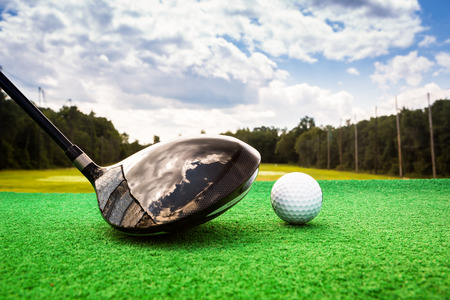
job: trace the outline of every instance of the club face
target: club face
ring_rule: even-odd
[[[95,181],[99,207],[105,220],[114,227],[129,234],[144,235],[175,231],[203,223],[217,217],[242,199],[248,192],[257,174],[260,161],[260,154],[248,145],[234,138],[223,136],[208,136],[202,135],[197,137],[183,138],[151,146],[133,155],[116,165],[104,169],[104,174]]]

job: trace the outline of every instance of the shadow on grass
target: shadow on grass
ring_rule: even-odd
[[[316,223],[296,224],[291,224],[284,222],[283,222],[282,226],[287,229],[294,230],[311,231],[315,231],[324,230],[324,229],[329,227],[329,225],[327,224],[320,223]]]
[[[112,241],[121,244],[150,247],[162,247],[166,248],[177,247],[175,248],[184,247],[188,248],[191,247],[202,248],[215,247],[219,246],[225,248],[233,247],[233,244],[249,243],[255,240],[254,232],[251,230],[246,230],[241,227],[229,223],[211,222],[196,227],[171,233],[147,236],[136,236],[128,235],[111,228],[107,233],[103,232],[103,234],[108,234],[108,238]]]
[[[268,222],[264,225],[256,223],[223,222],[217,221],[203,224],[199,226],[192,228],[172,233],[149,236],[130,236],[110,228],[107,233],[103,232],[103,235],[107,234],[107,238],[115,243],[129,246],[142,247],[154,247],[168,249],[178,249],[182,248],[197,249],[213,248],[230,249],[244,245],[250,246],[251,245],[265,243],[268,238],[275,238],[284,234],[307,238],[311,238],[320,236],[329,233],[330,229],[330,225],[326,223],[317,222],[300,225],[293,225],[283,222]]]

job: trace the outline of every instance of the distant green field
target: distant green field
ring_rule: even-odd
[[[358,173],[345,171],[327,170],[321,169],[303,168],[295,165],[279,164],[261,164],[259,173],[258,180],[263,181],[272,181],[276,180],[283,175],[287,173],[294,172],[302,172],[307,174],[311,176],[317,180],[347,180],[351,179],[360,180],[391,179],[398,179],[398,177],[387,176],[383,175],[378,175],[363,173]]]
[[[42,170],[8,170],[0,171],[0,191],[31,192],[57,192],[80,193],[86,193],[95,192],[88,180],[76,169],[72,168],[70,169]],[[355,179],[359,180],[372,179],[397,179],[393,177],[363,173],[345,172],[330,170],[303,168],[294,165],[276,164],[261,164],[259,174],[257,178],[258,181],[274,181],[286,173],[295,172],[302,172],[308,174],[317,180],[340,180]]]
[[[72,193],[93,193],[94,189],[87,179],[76,169],[70,169],[42,170],[6,170],[0,171],[0,191],[30,192],[35,193],[63,192]]]

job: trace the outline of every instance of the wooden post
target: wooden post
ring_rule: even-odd
[[[318,168],[319,164],[318,166],[320,155],[320,133],[318,133],[317,136],[317,143],[316,158],[316,165]]]
[[[357,119],[355,114],[355,172],[358,173],[358,150],[357,133]]]
[[[374,157],[374,171],[376,175],[377,173],[377,163],[378,149],[377,134],[378,136],[377,129],[378,125],[377,124],[377,106],[375,106],[375,140]]]
[[[342,119],[340,119],[340,138],[339,151],[339,155],[340,167],[342,168],[343,163],[343,159],[342,144],[342,123],[341,125]]]
[[[69,135],[69,139],[73,139],[73,135],[72,120],[72,100],[71,98],[66,101],[69,102],[69,110],[68,119]]]
[[[396,115],[397,131],[398,149],[399,170],[399,175],[402,179],[403,176],[402,171],[402,163],[401,144],[401,136],[400,131],[399,114],[397,102],[397,96],[395,99]]]
[[[430,95],[431,94],[427,93],[428,103],[429,125],[430,131],[430,140],[431,154],[432,166],[433,178],[436,178],[436,167],[435,162],[434,143],[433,133],[432,120],[432,115],[430,101]]]
[[[330,149],[331,133],[331,126],[327,126],[327,168],[329,171],[330,167]]]

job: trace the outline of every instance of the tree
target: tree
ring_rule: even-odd
[[[276,147],[275,152],[279,157],[282,162],[295,163],[298,161],[298,155],[295,150],[295,144],[298,137],[303,133],[310,129],[315,127],[314,119],[307,116],[304,116],[300,121],[298,125],[288,132],[284,131],[280,137],[277,143]]]
[[[3,147],[2,152],[2,161],[4,168],[24,169],[70,167],[71,163],[66,158],[64,153],[48,135],[44,134],[41,128],[12,100],[0,97],[4,110],[2,115],[3,119],[3,138],[1,142]],[[105,118],[98,117],[92,112],[88,115],[80,112],[76,106],[64,106],[58,113],[48,108],[39,108],[66,136],[72,136],[71,140],[86,152],[93,160],[103,164],[109,164],[117,162],[143,148],[137,141],[132,144],[128,144],[128,134],[119,134],[110,121]]]
[[[316,127],[314,119],[307,116],[306,116],[302,118],[299,124],[294,130],[297,130],[297,134],[299,135],[307,131],[312,128]]]
[[[237,138],[247,143],[253,147],[260,152],[262,162],[266,162],[268,163],[275,162],[275,150],[278,139],[278,129],[271,127],[267,127],[264,126],[260,127],[255,127],[251,132],[248,128],[242,129],[238,129],[235,134],[229,131],[222,134]]]
[[[295,132],[291,131],[289,132],[283,132],[280,137],[276,145],[275,152],[278,156],[278,162],[289,163],[296,163],[298,160],[298,156],[296,152],[295,151],[295,142],[297,138]]]
[[[295,150],[298,155],[298,161],[301,166],[311,167],[316,166],[319,162],[319,155],[321,146],[320,144],[321,136],[323,136],[323,133],[321,129],[317,127],[314,127],[306,131],[300,135],[297,139],[295,143]]]
[[[450,100],[439,100],[434,102],[431,108],[433,121],[433,128],[435,144],[436,170],[438,176],[444,176],[446,177],[450,176],[450,129]],[[429,129],[428,134],[429,136]]]

